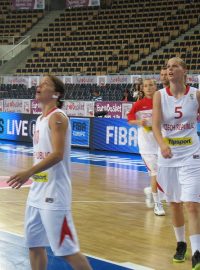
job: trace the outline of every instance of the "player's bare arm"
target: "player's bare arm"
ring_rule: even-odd
[[[132,125],[145,126],[147,126],[147,120],[145,119],[142,119],[138,120],[129,120],[128,123]]]
[[[153,108],[152,123],[152,127],[154,135],[160,147],[161,151],[162,154],[164,158],[171,158],[172,156],[171,150],[170,148],[165,142],[162,135],[161,130],[162,113],[161,106],[161,96],[159,91],[158,91],[154,94],[153,101]]]
[[[198,104],[199,104],[199,108],[198,112],[200,113],[200,90],[196,92]]]
[[[9,185],[13,187],[18,189],[19,188],[33,175],[49,168],[56,164],[63,159],[64,150],[65,144],[65,140],[67,125],[67,120],[65,116],[60,113],[56,113],[54,114],[53,114],[49,121],[49,126],[51,130],[51,138],[53,150],[47,157],[37,164],[30,168],[24,171],[19,172],[16,174],[10,177],[11,178],[7,181]]]

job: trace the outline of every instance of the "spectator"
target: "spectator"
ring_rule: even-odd
[[[128,101],[133,102],[134,100],[133,96],[131,95],[128,89],[125,89],[124,94],[124,95],[121,101],[128,102]]]
[[[102,101],[102,96],[100,95],[100,91],[98,90],[94,90],[92,94],[93,95],[92,100],[93,101]]]
[[[167,74],[167,67],[162,67],[160,73],[160,80],[162,84],[162,88],[170,87],[169,86],[169,80]]]

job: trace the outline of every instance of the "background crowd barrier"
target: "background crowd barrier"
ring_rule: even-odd
[[[72,146],[81,147],[85,147],[89,149],[93,149],[115,151],[134,153],[138,153],[137,138],[137,127],[129,125],[125,119],[109,118],[74,117],[70,117],[71,127],[71,136]],[[36,121],[38,115],[32,114],[13,113],[5,112],[0,113],[0,139],[9,140],[20,142],[32,142],[32,139]]]

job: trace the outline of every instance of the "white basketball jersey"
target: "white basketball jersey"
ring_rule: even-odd
[[[157,154],[158,152],[158,146],[157,141],[156,141],[152,131],[152,110],[153,104],[152,99],[151,99],[144,97],[143,99],[139,100],[135,103],[134,103],[132,108],[128,115],[128,121],[133,120],[140,120],[145,119],[147,122],[147,126],[144,127],[138,126],[138,142],[139,150],[140,154]]]
[[[70,139],[71,136],[69,120],[62,110],[56,108],[52,111],[45,117],[39,116],[36,122],[36,127],[33,139],[34,157],[34,164],[38,163],[46,157],[52,152],[51,133],[49,126],[49,120],[52,115],[59,112],[66,116],[66,121],[68,121],[68,125],[66,135],[66,140],[63,160],[44,171],[33,176],[34,181],[31,186],[29,194],[27,203],[28,205],[43,209],[58,210],[67,210],[71,209],[71,191],[70,168],[70,148],[71,144]]]
[[[172,158],[168,159],[163,158],[159,150],[158,164],[162,166],[171,167],[175,167],[187,165],[194,166],[200,166],[200,146],[199,139],[197,133],[197,122],[198,110],[199,106],[196,95],[197,89],[192,87],[187,86],[185,95],[178,99],[174,97],[171,93],[169,88],[165,88],[160,90],[161,97],[162,119],[162,132],[163,136],[170,147],[173,155]]]

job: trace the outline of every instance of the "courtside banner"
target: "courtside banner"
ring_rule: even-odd
[[[12,0],[12,4],[14,9],[45,9],[45,0]]]
[[[100,0],[66,0],[66,7],[69,8],[75,7],[88,6],[100,6]]]
[[[88,118],[75,118],[71,117],[70,119],[71,127],[71,145],[74,146],[89,147],[90,141],[90,119]]]
[[[91,149],[108,150],[122,152],[136,153],[140,152],[138,151],[137,136],[138,132],[137,131],[137,126],[131,125],[129,125],[125,119],[94,118],[91,134]]]
[[[95,112],[99,113],[104,111],[107,112],[107,115],[105,115],[105,118],[122,118],[122,102],[114,101],[96,101],[95,104]]]
[[[3,108],[4,106],[4,112],[9,112],[22,113],[26,114],[31,112],[31,103],[29,99],[4,99],[4,103]]]
[[[30,114],[13,113],[10,113],[2,112],[0,115],[0,139],[12,140],[15,141],[32,142],[32,138],[35,127],[36,119],[39,116]]]
[[[4,111],[4,107],[3,106],[4,102],[2,98],[2,101],[0,98],[0,112],[3,112]]]

